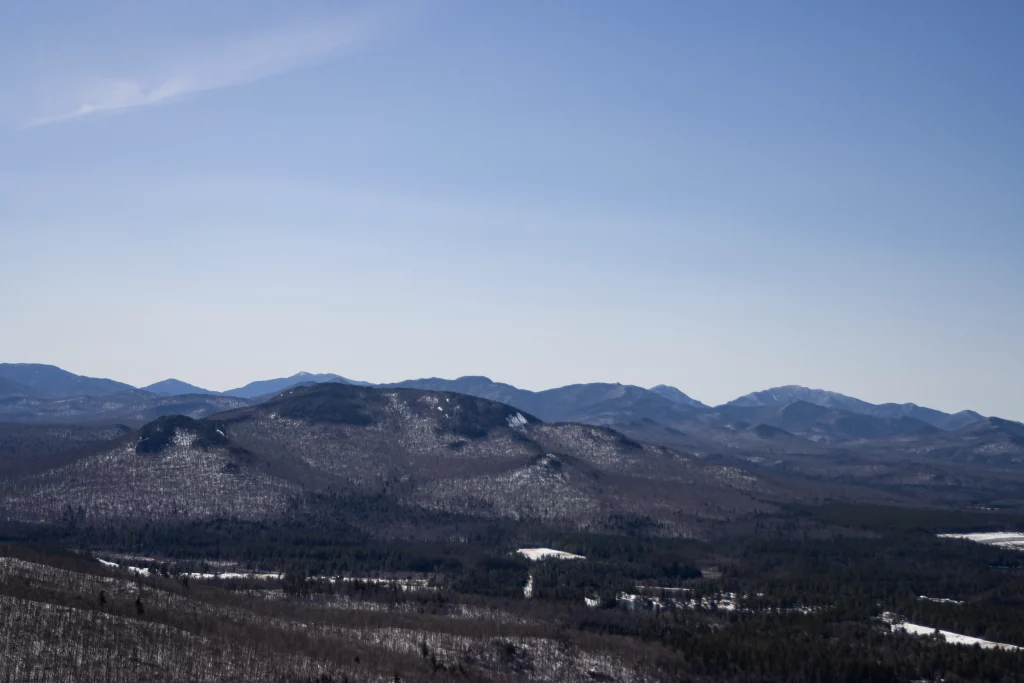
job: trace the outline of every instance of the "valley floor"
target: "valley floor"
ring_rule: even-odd
[[[938,535],[1024,528],[1024,519],[1004,515],[842,506],[798,507],[714,542],[577,533],[521,526],[480,532],[459,543],[337,539],[334,546],[297,527],[266,528],[192,524],[183,530],[80,529],[64,537],[65,550],[25,537],[0,549],[0,681],[396,681],[744,681],[1024,681],[1024,552]],[[203,536],[225,540],[227,528],[238,545],[207,545]]]

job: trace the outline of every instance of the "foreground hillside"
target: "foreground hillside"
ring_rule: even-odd
[[[571,641],[557,635],[538,619],[486,606],[447,607],[434,586],[399,596],[386,587],[378,592],[360,585],[349,593],[284,593],[279,582],[254,590],[228,590],[156,576],[144,578],[78,558],[51,558],[48,564],[0,556],[0,668],[9,680],[58,681],[231,681],[246,682],[313,681],[319,683],[350,681],[501,681],[513,677],[539,681],[672,681],[650,656],[651,648],[610,636]],[[672,656],[664,651],[656,655],[666,663]]]
[[[609,534],[553,532],[527,522],[508,527],[506,535],[491,533],[426,544],[364,539],[357,542],[312,543],[303,526],[229,526],[215,520],[190,525],[181,545],[147,531],[133,538],[85,534],[73,539],[75,550],[41,553],[23,545],[0,545],[0,673],[8,680],[54,681],[417,681],[657,681],[817,683],[824,681],[1024,681],[1024,629],[1018,616],[1024,589],[1021,552],[936,534],[950,531],[1024,529],[1024,517],[992,513],[956,513],[847,506],[804,506],[759,521],[749,532],[708,542]],[[267,531],[277,538],[278,555],[259,544]]]

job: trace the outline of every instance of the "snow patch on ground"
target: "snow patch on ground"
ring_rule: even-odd
[[[937,603],[954,604],[960,605],[965,603],[963,601],[944,598],[936,598],[923,595],[919,595],[918,599]]]
[[[937,534],[941,538],[947,538],[967,540],[980,543],[1008,549],[1024,550],[1024,533],[1018,532],[979,532],[977,533],[965,533]]]
[[[150,570],[146,568],[142,568],[133,566],[123,566],[117,563],[97,558],[99,562],[105,566],[113,568],[122,568],[132,573],[141,575],[142,576],[150,576]]]
[[[524,428],[528,423],[525,417],[520,413],[518,412],[513,415],[507,416],[506,421],[510,428]]]
[[[181,447],[191,447],[196,440],[197,436],[195,433],[180,429],[176,429],[173,439],[174,445]]]
[[[903,631],[912,635],[925,636],[930,636],[937,634],[948,643],[956,645],[972,646],[977,645],[984,649],[1001,649],[1017,651],[1024,649],[1018,646],[990,641],[916,624],[908,622],[890,623],[892,631]]]
[[[316,580],[328,581],[330,583],[345,583],[360,582],[365,584],[382,585],[394,585],[403,591],[434,590],[429,578],[389,578],[345,576],[320,576],[307,579],[311,581]],[[249,572],[225,571],[204,573],[198,572],[184,573],[179,576],[193,580],[243,580],[280,581],[286,576],[282,573],[268,572]],[[124,569],[130,572],[144,576],[148,576],[155,573],[148,569],[134,566],[124,565],[98,558],[99,562],[108,567]]]
[[[587,559],[583,556],[574,554],[563,551],[546,548],[525,548],[523,549],[518,549],[517,552],[530,560],[535,561],[552,558],[565,560],[574,559]]]
[[[359,577],[347,577],[340,576],[336,577],[319,577],[321,580],[325,579],[331,583],[343,582],[359,582],[367,584],[382,585],[389,586],[393,584],[403,591],[432,590],[437,588],[430,585],[430,579],[415,579],[411,578],[397,579],[381,578]]]
[[[221,580],[242,579],[265,580],[281,580],[284,575],[280,573],[252,573],[230,572],[225,572],[221,573],[187,573],[182,575],[193,580]]]
[[[707,610],[738,611],[738,596],[734,593],[722,593],[697,599],[681,600],[670,598],[620,592],[617,596],[617,601],[630,609],[647,609],[662,610],[672,608],[694,610],[700,609]]]
[[[659,611],[672,609],[737,612],[752,614],[756,613],[775,614],[809,614],[819,611],[820,607],[801,605],[785,607],[773,607],[741,606],[741,601],[747,600],[752,596],[745,594],[741,595],[733,592],[724,592],[700,597],[684,598],[685,594],[691,593],[693,589],[677,587],[654,587],[639,585],[635,588],[640,592],[634,594],[623,592],[617,594],[616,601],[622,606],[632,610],[638,609]],[[673,593],[685,599],[670,597]],[[761,598],[764,594],[758,593],[755,597]]]

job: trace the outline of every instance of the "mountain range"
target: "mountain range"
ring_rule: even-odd
[[[402,510],[470,518],[532,520],[573,528],[603,530],[633,520],[672,535],[689,535],[697,518],[708,520],[771,508],[770,500],[792,498],[786,489],[723,464],[705,463],[667,448],[639,443],[605,427],[565,423],[547,423],[508,405],[459,393],[401,388],[382,389],[328,382],[290,389],[265,402],[198,420],[182,416],[165,416],[123,436],[116,433],[58,461],[41,457],[39,466],[0,483],[4,515],[28,522],[55,522],[70,508],[88,520],[121,520],[139,516],[185,520],[219,517],[253,520],[274,519],[302,500],[306,506],[322,505],[324,495],[382,495]]]
[[[161,396],[169,396],[191,394],[206,394],[215,395],[220,393],[200,387],[172,378],[155,383],[141,388],[144,391]]]
[[[314,383],[333,382],[361,386],[421,388],[459,392],[521,406],[556,420],[611,402],[621,407],[638,402],[656,406],[659,402],[654,396],[679,406],[707,410],[712,408],[669,385],[659,385],[646,389],[631,385],[601,383],[579,384],[536,392],[493,381],[483,376],[466,376],[451,380],[437,378],[419,379],[387,384],[377,384],[349,379],[337,374],[300,372],[289,377],[253,381],[241,387],[221,392],[214,391],[172,378],[139,388],[109,379],[80,376],[51,365],[1,363],[0,368],[0,398],[29,397],[48,399],[140,392],[157,396],[202,395],[221,395],[247,399],[268,397],[291,387]],[[981,414],[968,410],[951,414],[910,403],[873,404],[835,392],[790,385],[751,393],[728,402],[717,409],[782,406],[799,401],[844,412],[886,419],[909,418],[922,421],[945,430],[955,430],[982,419]]]
[[[30,396],[47,399],[64,398],[79,396],[101,396],[135,390],[133,386],[108,379],[87,377],[70,373],[55,366],[39,364],[18,364],[2,363],[0,367],[0,396]]]
[[[722,457],[753,461],[769,456],[790,456],[872,450],[889,454],[955,453],[957,459],[1015,459],[1024,448],[1017,440],[1018,423],[984,417],[970,410],[952,414],[912,404],[874,404],[834,392],[788,385],[751,393],[719,406],[708,406],[672,386],[660,385],[650,388],[614,383],[578,384],[534,392],[475,375],[455,379],[425,378],[380,385],[351,380],[340,375],[301,372],[288,377],[256,381],[226,392],[215,392],[172,378],[140,389],[108,379],[79,376],[51,365],[0,364],[0,422],[123,424],[137,427],[161,416],[179,414],[196,419],[261,403],[291,388],[327,383],[381,389],[406,389],[463,394],[508,405],[547,423],[577,423],[607,427],[638,441],[656,444],[699,457]]]
[[[711,408],[675,389],[592,382],[535,392],[477,377],[416,379],[388,385],[358,384],[338,375],[301,373],[215,394],[173,380],[138,389],[109,380],[79,377],[56,368],[3,365],[0,374],[0,464],[4,515],[25,521],[54,521],[70,507],[87,516],[106,519],[234,517],[257,520],[341,496],[385,496],[397,522],[428,513],[473,518],[537,519],[560,526],[598,530],[638,524],[655,533],[687,536],[701,525],[752,514],[786,502],[820,500],[968,502],[983,494],[1015,501],[1024,483],[1024,424],[967,413],[949,414],[913,406],[879,406],[838,394],[795,387],[778,387]],[[97,395],[67,396],[83,387]]]
[[[793,385],[788,385],[745,395],[727,403],[728,406],[748,407],[784,405],[796,401],[802,401],[823,407],[851,413],[883,418],[909,418],[922,421],[944,430],[955,430],[982,419],[981,415],[973,411],[966,410],[951,414],[909,403],[899,404],[893,403],[873,404],[834,392]]]

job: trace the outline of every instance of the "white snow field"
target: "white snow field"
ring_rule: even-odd
[[[980,532],[976,533],[963,533],[939,534],[939,538],[948,538],[968,540],[1007,549],[1024,550],[1024,533],[1020,532]]]
[[[528,559],[534,561],[552,558],[565,560],[576,559],[587,559],[583,556],[548,548],[523,548],[516,551]]]
[[[977,645],[984,649],[1001,649],[1019,651],[1024,649],[1018,646],[995,642],[937,629],[908,622],[892,623],[891,629],[904,631],[913,635],[930,636],[936,633],[948,643],[958,645],[972,646]]]
[[[518,412],[513,415],[508,416],[505,420],[510,428],[522,428],[526,427],[528,423],[525,417],[520,413]]]

